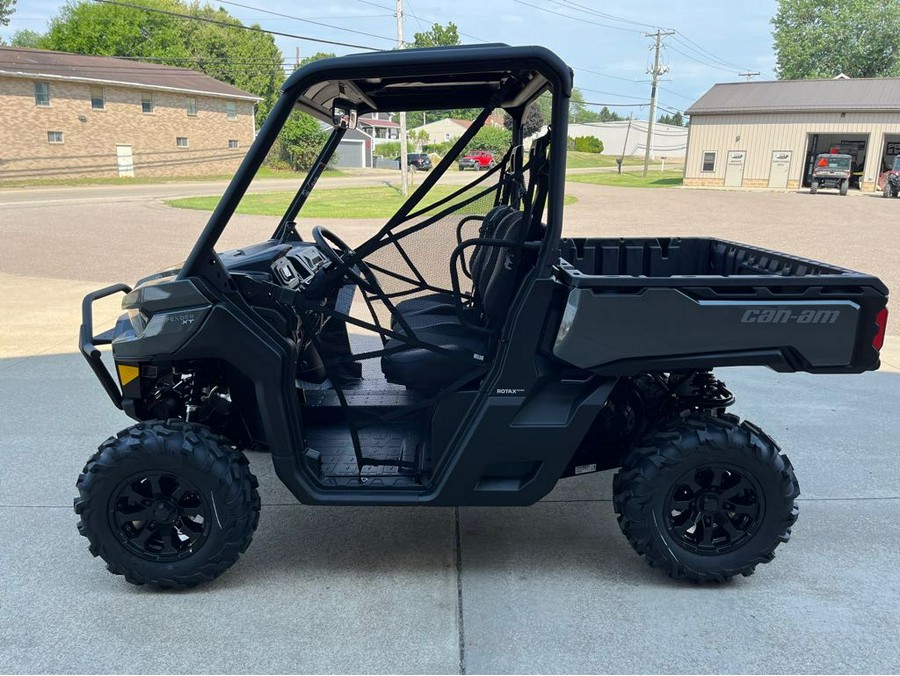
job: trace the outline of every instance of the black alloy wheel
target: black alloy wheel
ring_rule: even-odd
[[[668,533],[686,550],[700,554],[724,554],[739,547],[757,531],[764,514],[763,493],[755,481],[734,467],[721,464],[712,464],[699,467],[686,473],[677,481],[668,495],[665,507]]]
[[[124,547],[139,557],[152,561],[168,562],[186,558],[200,548],[208,537],[211,517],[209,506],[202,493],[187,480],[168,473],[153,471],[139,474],[126,479],[112,495],[109,507],[110,526]]]

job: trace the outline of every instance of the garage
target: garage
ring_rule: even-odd
[[[877,190],[879,176],[900,152],[900,78],[841,79],[721,83],[715,85],[686,111],[691,118],[685,167],[685,186],[798,189],[808,187],[815,158],[818,153],[838,152],[851,155],[851,188],[869,192]]]

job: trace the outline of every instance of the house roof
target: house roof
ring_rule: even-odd
[[[726,83],[716,84],[685,112],[689,115],[708,115],[742,113],[862,111],[900,111],[900,78],[835,79],[793,80],[758,82]]]
[[[205,74],[193,70],[126,59],[15,47],[0,47],[0,76],[90,82],[139,88],[188,92],[223,98],[257,101],[261,98]]]
[[[398,123],[389,120],[360,116],[358,119],[358,124],[376,127],[399,127]]]

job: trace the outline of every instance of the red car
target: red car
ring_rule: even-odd
[[[476,150],[468,153],[458,161],[458,167],[460,171],[467,169],[485,170],[492,168],[497,164],[493,154],[489,151],[485,150]]]

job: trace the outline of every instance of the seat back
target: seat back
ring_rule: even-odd
[[[525,241],[528,234],[528,224],[523,212],[514,211],[503,218],[495,238],[509,242],[510,246],[491,246],[495,253],[490,265],[482,277],[484,281],[481,303],[485,326],[492,329],[499,329],[505,322],[512,299],[529,266],[523,264],[523,253],[521,246]]]
[[[473,296],[480,301],[490,275],[490,271],[496,259],[498,248],[493,246],[475,245],[470,264],[471,277],[473,284]],[[506,216],[515,211],[512,207],[505,205],[500,205],[491,209],[485,216],[479,229],[478,238],[495,239],[502,222]]]

